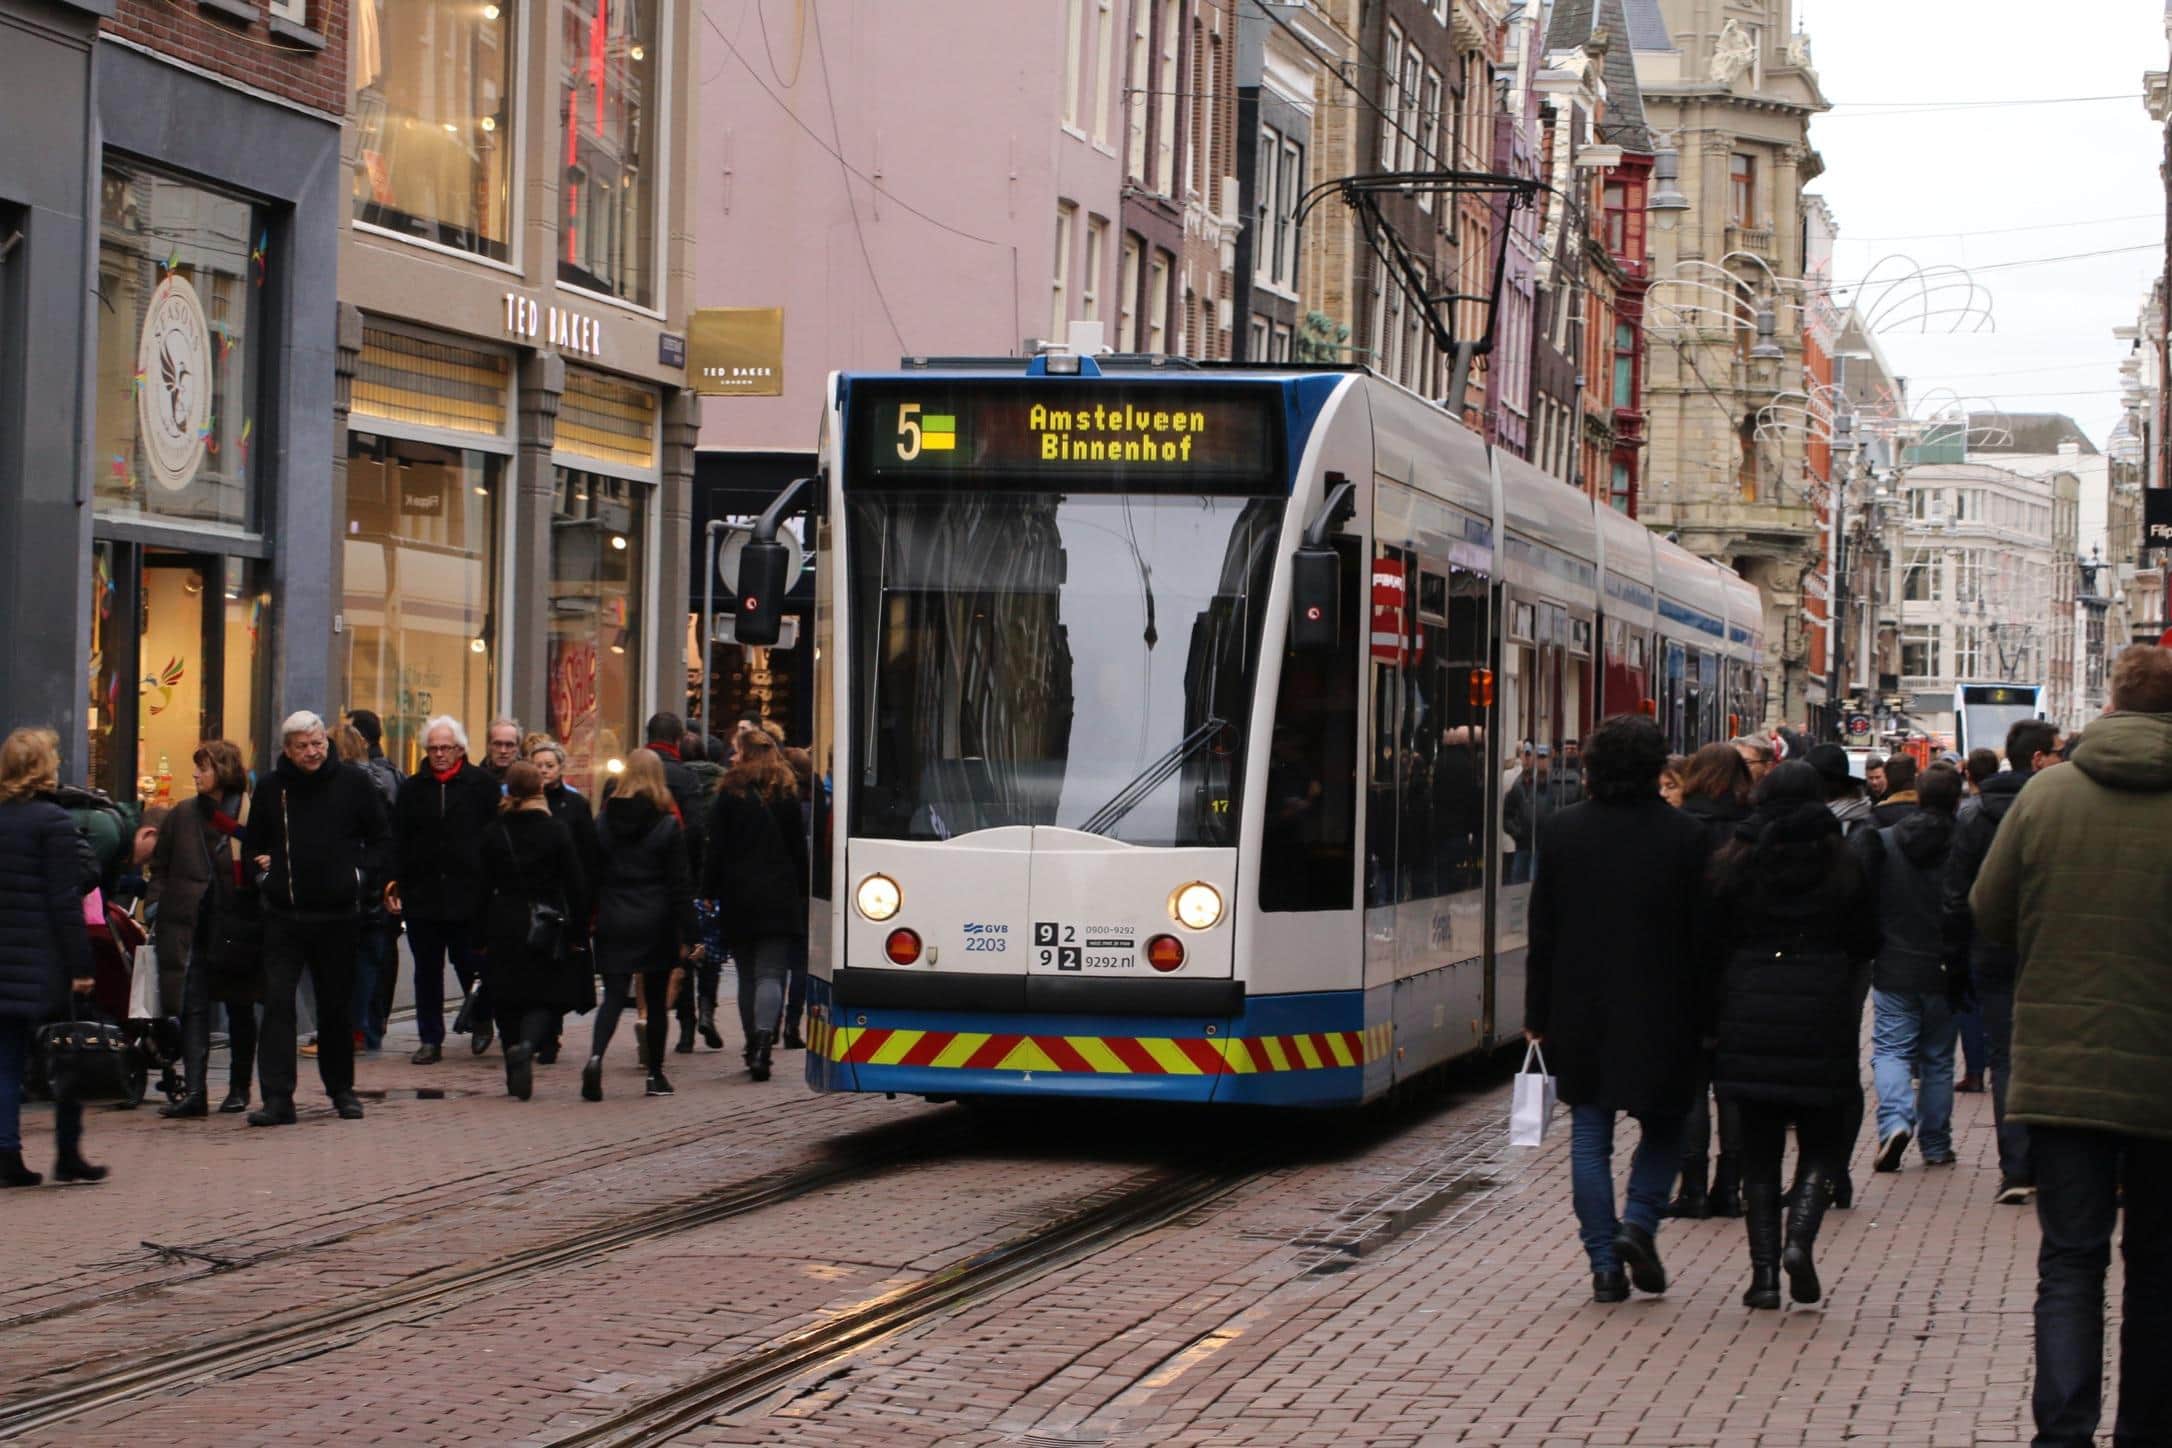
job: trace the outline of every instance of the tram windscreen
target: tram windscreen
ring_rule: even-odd
[[[859,837],[937,840],[1006,825],[1049,825],[1085,829],[1137,845],[1223,845],[1237,841],[1240,774],[1267,597],[1286,498],[1251,493],[886,487],[847,491],[847,541],[853,658],[849,671],[855,778],[849,794],[850,829]]]

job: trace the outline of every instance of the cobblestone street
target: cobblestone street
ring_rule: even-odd
[[[0,1424],[35,1442],[560,1441],[1118,1443],[1990,1444],[2027,1442],[2034,1213],[1994,1206],[1988,1098],[1961,1097],[1958,1168],[1875,1177],[1858,1157],[1859,1206],[1831,1216],[1820,1252],[1827,1302],[1771,1315],[1742,1309],[1743,1231],[1736,1221],[1670,1223],[1661,1243],[1673,1283],[1665,1298],[1593,1306],[1570,1215],[1565,1118],[1539,1150],[1505,1147],[1506,1088],[1498,1068],[1362,1125],[1089,1109],[1000,1114],[746,1083],[731,1051],[675,1058],[676,1097],[644,1100],[629,1061],[610,1072],[603,1105],[580,1104],[572,1067],[544,1069],[532,1103],[502,1097],[498,1055],[411,1067],[397,1038],[362,1070],[370,1117],[350,1124],[313,1109],[294,1130],[247,1131],[233,1117],[179,1126],[139,1113],[95,1112],[88,1145],[115,1169],[108,1185],[9,1193],[0,1343],[11,1369],[0,1412],[195,1348],[219,1348],[215,1359],[79,1401],[50,1421]],[[1129,1208],[1186,1171],[1213,1177],[1195,1197],[1017,1266],[984,1290],[974,1272],[1058,1227]],[[652,1437],[619,1437],[622,1419],[670,1391],[729,1378],[731,1394]],[[953,1276],[971,1289],[898,1326],[886,1317],[859,1342],[832,1335]],[[781,1343],[811,1343],[802,1358],[749,1375]]]

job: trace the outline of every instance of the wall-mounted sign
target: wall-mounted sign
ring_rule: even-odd
[[[685,368],[687,361],[687,341],[683,336],[661,332],[658,336],[658,365],[676,368]]]
[[[603,355],[601,322],[597,318],[554,305],[543,305],[520,293],[508,291],[504,294],[506,331],[509,335],[532,342],[543,343],[561,351],[599,357]]]
[[[782,396],[783,392],[783,309],[729,307],[696,309],[690,321],[687,350],[689,371],[698,395]]]
[[[2172,548],[2172,488],[2145,488],[2144,493],[2144,530],[2143,547],[2148,548]]]
[[[213,381],[211,373],[212,345],[207,320],[195,288],[177,272],[169,271],[150,296],[139,340],[136,400],[144,456],[151,478],[167,491],[180,491],[193,480],[203,460],[210,431]]]

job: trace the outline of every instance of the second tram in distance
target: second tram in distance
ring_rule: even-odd
[[[1306,1106],[1350,1105],[1519,1034],[1532,840],[1548,813],[1580,796],[1576,743],[1600,716],[1650,711],[1682,752],[1760,721],[1761,604],[1754,587],[1480,440],[1437,407],[1362,370],[1187,369],[1063,355],[832,377],[810,533],[816,563],[816,764],[831,790],[816,819],[808,1079],[816,1089],[958,1097],[1047,1094]]]

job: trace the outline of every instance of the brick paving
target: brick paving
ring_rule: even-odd
[[[1738,1305],[1747,1270],[1740,1222],[1669,1223],[1661,1244],[1674,1284],[1666,1298],[1593,1306],[1569,1205],[1566,1118],[1542,1149],[1505,1148],[1506,1093],[1496,1073],[1395,1117],[1316,1125],[1202,1114],[1100,1128],[1094,1111],[1045,1114],[802,1199],[379,1321],[336,1348],[76,1418],[38,1441],[216,1443],[343,1440],[541,1442],[979,1251],[1153,1166],[1193,1164],[1202,1134],[1271,1144],[1279,1164],[1210,1207],[837,1361],[749,1410],[684,1434],[695,1443],[1652,1444],[2026,1443],[2036,1229],[2032,1211],[1990,1205],[1996,1176],[1988,1097],[1958,1099],[1959,1167],[1878,1177],[1857,1162],[1858,1207],[1830,1215],[1820,1255],[1825,1304],[1756,1315]],[[397,1045],[362,1067],[362,1088],[390,1093],[358,1124],[310,1110],[299,1128],[252,1132],[234,1118],[170,1125],[145,1112],[92,1114],[89,1148],[117,1171],[107,1186],[13,1192],[0,1201],[0,1401],[94,1373],[102,1362],[267,1320],[630,1217],[789,1165],[964,1119],[960,1108],[805,1094],[794,1079],[746,1083],[732,1051],[671,1058],[677,1097],[645,1100],[624,1039],[601,1106],[578,1103],[575,1061],[541,1071],[535,1102],[504,1099],[498,1054],[412,1068]],[[144,1251],[143,1238],[247,1264],[230,1271]]]

